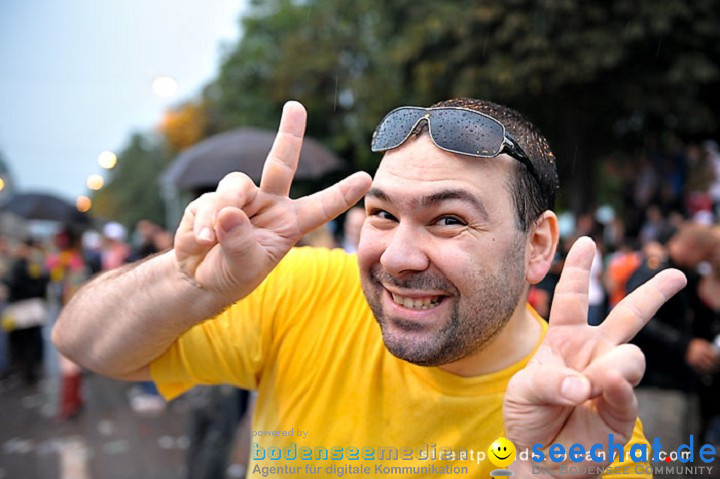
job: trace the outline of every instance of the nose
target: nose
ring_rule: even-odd
[[[399,276],[405,273],[423,271],[429,267],[430,261],[425,251],[426,245],[423,241],[423,236],[421,231],[401,222],[398,226],[388,233],[389,236],[387,245],[380,259],[380,262],[384,269],[395,276]]]

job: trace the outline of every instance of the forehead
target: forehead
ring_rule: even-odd
[[[430,193],[443,189],[460,189],[468,191],[488,201],[495,199],[509,200],[508,186],[510,175],[514,174],[513,159],[505,155],[494,158],[478,158],[455,154],[437,148],[427,134],[411,137],[401,146],[386,153],[374,177],[373,187],[389,194],[407,196]]]

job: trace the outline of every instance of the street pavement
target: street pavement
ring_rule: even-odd
[[[170,403],[163,412],[139,414],[132,410],[129,399],[133,385],[85,372],[83,386],[85,405],[79,416],[63,421],[56,418],[57,386],[55,378],[45,379],[37,386],[27,386],[18,379],[13,378],[0,381],[0,479],[38,479],[141,478],[166,479],[183,477],[183,462],[188,443],[186,432],[187,406],[182,398]]]

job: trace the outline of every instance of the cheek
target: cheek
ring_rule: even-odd
[[[473,241],[439,242],[431,248],[432,254],[431,260],[455,286],[465,294],[476,292],[479,283],[490,277],[502,277],[506,268],[515,266],[517,252],[507,252],[508,245],[496,237],[494,242],[491,236],[480,239],[474,239]]]
[[[384,250],[383,244],[381,239],[382,237],[378,232],[367,227],[364,227],[361,231],[357,252],[359,265],[361,270],[367,270],[375,264],[379,262],[381,256]]]

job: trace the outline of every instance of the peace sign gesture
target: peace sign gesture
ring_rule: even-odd
[[[504,417],[507,437],[520,449],[528,448],[537,443],[545,445],[560,443],[566,447],[573,443],[580,443],[586,446],[607,442],[609,434],[614,434],[615,442],[624,443],[630,438],[637,417],[637,404],[633,389],[641,380],[645,366],[644,356],[638,347],[627,343],[653,316],[659,307],[687,284],[684,275],[677,270],[664,270],[628,296],[614,308],[602,324],[595,327],[587,325],[590,268],[595,252],[595,244],[588,238],[580,238],[570,250],[555,294],[547,332],[536,353],[527,366],[511,379],[504,400]]]
[[[372,179],[365,173],[357,173],[320,192],[295,200],[289,198],[290,187],[297,167],[306,123],[306,111],[299,102],[287,102],[284,108],[277,136],[265,163],[259,188],[247,175],[237,172],[229,174],[221,180],[215,192],[203,195],[187,207],[175,237],[175,254],[180,269],[186,276],[209,292],[220,294],[227,304],[245,296],[255,289],[297,241],[305,234],[333,219],[357,202],[368,190]]]

